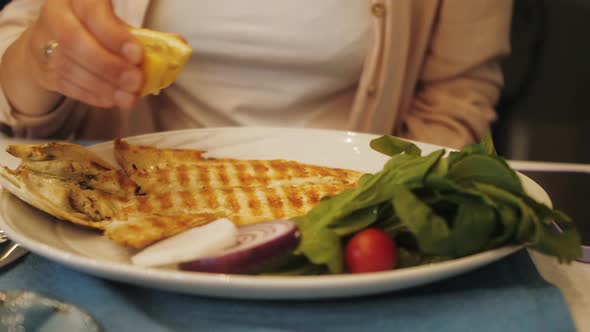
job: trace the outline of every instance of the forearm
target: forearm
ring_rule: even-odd
[[[4,93],[9,102],[16,113],[32,116],[45,114],[55,107],[55,106],[63,97],[58,93],[50,91],[41,86],[36,76],[35,70],[30,60],[29,40],[31,33],[29,28],[5,51],[0,64],[0,83]],[[40,48],[38,52],[43,52]]]
[[[466,144],[479,142],[481,138],[489,129],[496,116],[494,107],[498,100],[502,83],[502,76],[498,59],[482,63],[477,67],[454,77],[449,77],[439,81],[421,81],[421,87],[416,92],[404,120],[404,131],[402,135],[408,138],[458,148]]]

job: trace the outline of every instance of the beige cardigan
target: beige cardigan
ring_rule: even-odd
[[[451,147],[458,147],[479,139],[495,119],[494,106],[499,96],[502,81],[499,60],[509,52],[509,36],[512,0],[369,0],[368,5],[372,14],[372,45],[368,52],[348,126],[342,129],[380,134],[391,133],[404,137]],[[43,116],[29,118],[13,112],[0,90],[0,122],[10,126],[15,136],[28,137],[72,137],[95,139],[105,139],[154,131],[150,110],[157,105],[157,97],[146,98],[132,111],[94,109],[72,100],[67,100],[55,110]],[[44,1],[40,0],[13,0],[0,15],[0,55],[19,36]],[[141,26],[150,0],[114,0],[113,4],[118,15],[131,25]]]

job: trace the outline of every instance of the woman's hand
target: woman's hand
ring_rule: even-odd
[[[56,104],[63,95],[93,106],[106,108],[111,107],[131,108],[137,101],[139,92],[143,84],[142,70],[138,67],[143,57],[142,48],[129,31],[126,24],[114,14],[110,0],[48,0],[42,8],[38,18],[5,53],[0,70],[4,92],[17,111],[28,114],[43,114]],[[44,47],[54,40],[56,43],[49,56],[44,52]]]

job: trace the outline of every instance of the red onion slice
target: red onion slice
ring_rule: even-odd
[[[179,268],[183,270],[203,272],[235,274],[250,274],[259,272],[289,256],[299,243],[300,239],[300,233],[295,223],[287,220],[276,220],[274,221],[264,222],[243,226],[238,228],[238,244],[219,252],[214,256],[183,262],[179,264]]]

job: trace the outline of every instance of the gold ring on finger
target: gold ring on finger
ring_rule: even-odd
[[[45,44],[42,48],[44,56],[47,62],[48,61],[49,61],[56,48],[60,45],[59,44],[56,40],[51,40]]]

